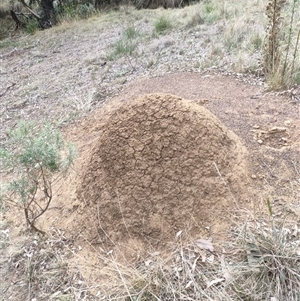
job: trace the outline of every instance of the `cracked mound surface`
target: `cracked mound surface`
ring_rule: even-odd
[[[87,165],[79,191],[79,196],[87,206],[89,214],[86,227],[90,228],[91,234],[102,242],[109,241],[117,242],[133,238],[146,242],[154,243],[174,238],[176,232],[188,227],[196,233],[199,227],[209,226],[233,206],[232,194],[240,196],[245,171],[244,156],[245,150],[235,135],[225,128],[217,118],[204,108],[194,103],[172,95],[152,94],[142,96],[119,107],[104,126]]]

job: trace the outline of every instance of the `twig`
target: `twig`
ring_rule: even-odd
[[[267,168],[270,174],[273,178],[277,178],[276,174],[275,176],[274,174],[269,167],[264,161],[262,161],[263,165]]]
[[[31,257],[28,257],[27,266],[28,272],[27,270],[28,274],[28,276],[27,274],[28,278],[28,300],[31,300]]]
[[[120,212],[122,217],[123,223],[125,226],[126,230],[130,237],[131,237],[131,236],[126,223],[124,217],[123,212],[121,207],[121,203],[120,203],[118,191],[116,191],[118,200],[118,204],[120,209]]]
[[[218,174],[225,185],[227,186],[227,184],[223,177],[222,176],[215,162],[213,162],[214,167],[215,167]]]
[[[16,83],[13,83],[5,89],[5,91],[0,94],[0,97],[4,96],[9,90],[10,89],[16,85]]]
[[[227,187],[229,192],[232,197],[236,207],[239,208],[240,208],[237,202],[235,197],[232,192],[230,187],[221,174],[218,168],[216,163],[214,161],[213,163],[214,167],[215,167],[218,174],[221,179],[225,185]]]
[[[16,49],[18,48],[14,48],[13,50],[8,53],[1,55],[0,58],[1,59],[7,56],[9,56],[18,50]]]
[[[129,289],[123,276],[119,268],[118,267],[117,263],[112,254],[111,253],[112,261],[112,262],[115,266],[115,268],[119,275],[121,280],[128,295],[128,296],[130,299],[132,301],[134,300],[131,296]]]
[[[97,204],[97,211],[98,223],[100,228],[107,237],[112,243],[114,246],[115,244],[114,242],[103,228],[101,224],[99,210],[100,212],[99,208],[99,204]]]
[[[299,175],[300,174],[295,162],[292,160],[290,161],[292,162],[295,172]]]
[[[26,4],[24,0],[20,0],[20,1],[25,7],[37,20],[41,20],[41,17],[34,12],[29,6],[29,5]]]

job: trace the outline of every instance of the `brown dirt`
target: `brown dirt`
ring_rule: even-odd
[[[245,157],[245,150],[237,137],[223,126],[219,120],[207,110],[199,105],[181,98],[167,94],[149,94],[127,102],[118,108],[103,127],[91,152],[79,191],[80,199],[85,205],[86,217],[84,222],[87,229],[93,229],[92,225],[99,222],[98,237],[94,231],[89,231],[90,237],[97,237],[97,242],[108,244],[136,239],[157,246],[173,240],[177,231],[189,228],[191,234],[198,234],[201,230],[216,222],[216,212],[231,210],[234,204],[234,195],[243,196],[243,186],[247,184]]]
[[[258,216],[267,210],[265,202],[269,198],[278,216],[291,211],[300,216],[299,203],[300,127],[299,104],[290,102],[289,98],[281,97],[265,92],[263,87],[245,84],[232,78],[219,75],[204,75],[189,73],[178,73],[155,78],[143,79],[129,85],[119,96],[108,102],[101,108],[88,116],[78,125],[69,127],[65,132],[66,138],[76,144],[79,154],[75,167],[75,173],[63,184],[64,190],[60,189],[56,201],[41,225],[44,229],[54,225],[77,239],[82,238],[100,246],[100,251],[108,247],[107,238],[99,229],[103,228],[116,244],[125,250],[123,242],[127,240],[127,248],[133,248],[128,255],[142,249],[141,240],[145,242],[145,235],[155,246],[155,238],[171,239],[176,231],[193,224],[190,214],[197,201],[196,194],[202,195],[198,211],[192,213],[198,218],[198,228],[197,237],[214,237],[237,218],[243,220],[249,216],[241,216],[241,211],[232,206],[234,199],[241,208],[246,206],[253,208],[254,214]],[[232,196],[215,169],[211,169],[212,174],[209,180],[200,177],[208,171],[197,168],[209,157],[201,156],[198,161],[194,159],[190,160],[187,169],[194,178],[191,186],[196,190],[187,194],[182,193],[186,199],[191,195],[191,200],[175,204],[177,199],[172,198],[176,193],[176,189],[168,193],[164,192],[168,202],[162,200],[158,187],[150,198],[145,196],[152,193],[149,189],[141,189],[139,184],[152,185],[144,181],[126,177],[131,172],[135,172],[133,162],[139,154],[130,153],[126,139],[116,132],[118,128],[131,130],[137,139],[141,134],[136,125],[139,118],[145,117],[150,108],[145,105],[144,112],[134,115],[140,109],[137,104],[143,100],[132,101],[140,95],[160,92],[178,95],[172,103],[189,109],[186,119],[195,121],[185,123],[195,130],[190,132],[176,119],[166,118],[167,125],[176,120],[174,136],[184,133],[186,146],[202,130],[203,124],[198,113],[207,107],[220,121],[212,116],[212,127],[208,132],[207,141],[213,141],[218,145],[222,136],[228,139],[224,147],[229,152],[225,161],[225,152],[212,155],[222,176],[230,185]],[[156,173],[149,171],[152,176],[156,174],[156,184],[165,183],[168,176],[170,188],[179,179],[183,188],[189,176],[181,176],[179,167],[168,170],[166,164],[165,179],[158,180],[159,168]],[[240,166],[243,172],[232,161],[232,154],[239,154],[243,144],[246,149],[244,165]],[[155,135],[165,137],[168,131],[157,130],[153,135],[140,137],[150,141],[159,151],[160,140],[154,140]],[[207,189],[212,198],[204,195],[204,189],[195,185],[197,179],[200,183],[209,182]],[[207,146],[196,142],[189,147],[197,152]],[[129,167],[121,172],[109,167],[118,168],[123,165]],[[84,200],[79,198],[77,192],[85,191]],[[173,141],[172,146],[179,148],[178,139]],[[157,224],[145,225],[142,218],[149,223],[155,220]],[[108,154],[114,154],[119,161],[110,159]],[[184,162],[184,151],[182,157],[177,155],[178,161]],[[146,156],[150,161],[155,159],[155,154]],[[99,214],[105,213],[99,226]],[[136,195],[136,199],[125,199],[132,195]],[[209,136],[217,129],[217,136]],[[136,181],[138,185],[134,187],[129,186]],[[103,197],[102,202],[97,201],[97,197]],[[171,116],[171,108],[165,116]],[[178,97],[193,100],[188,102]],[[213,115],[204,113],[207,118]],[[219,238],[226,239],[223,233]],[[263,131],[270,135],[259,134]],[[92,185],[92,179],[98,179]],[[108,199],[113,202],[108,206]],[[204,107],[196,106],[197,102]],[[166,212],[161,216],[164,207]],[[224,163],[230,161],[231,166]],[[123,217],[120,213],[120,203]],[[195,169],[190,168],[194,163]],[[238,137],[231,133],[232,130]],[[179,118],[175,113],[174,117]]]

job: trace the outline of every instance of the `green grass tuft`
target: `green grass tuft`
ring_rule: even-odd
[[[172,28],[172,24],[169,18],[165,16],[158,17],[160,18],[156,20],[154,24],[155,30],[159,34],[164,32]]]

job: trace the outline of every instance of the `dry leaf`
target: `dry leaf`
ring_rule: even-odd
[[[196,246],[202,249],[208,250],[212,252],[214,251],[214,248],[211,242],[212,241],[201,239],[199,239],[195,241]]]
[[[182,234],[182,230],[181,230],[177,232],[175,237],[176,239]]]

